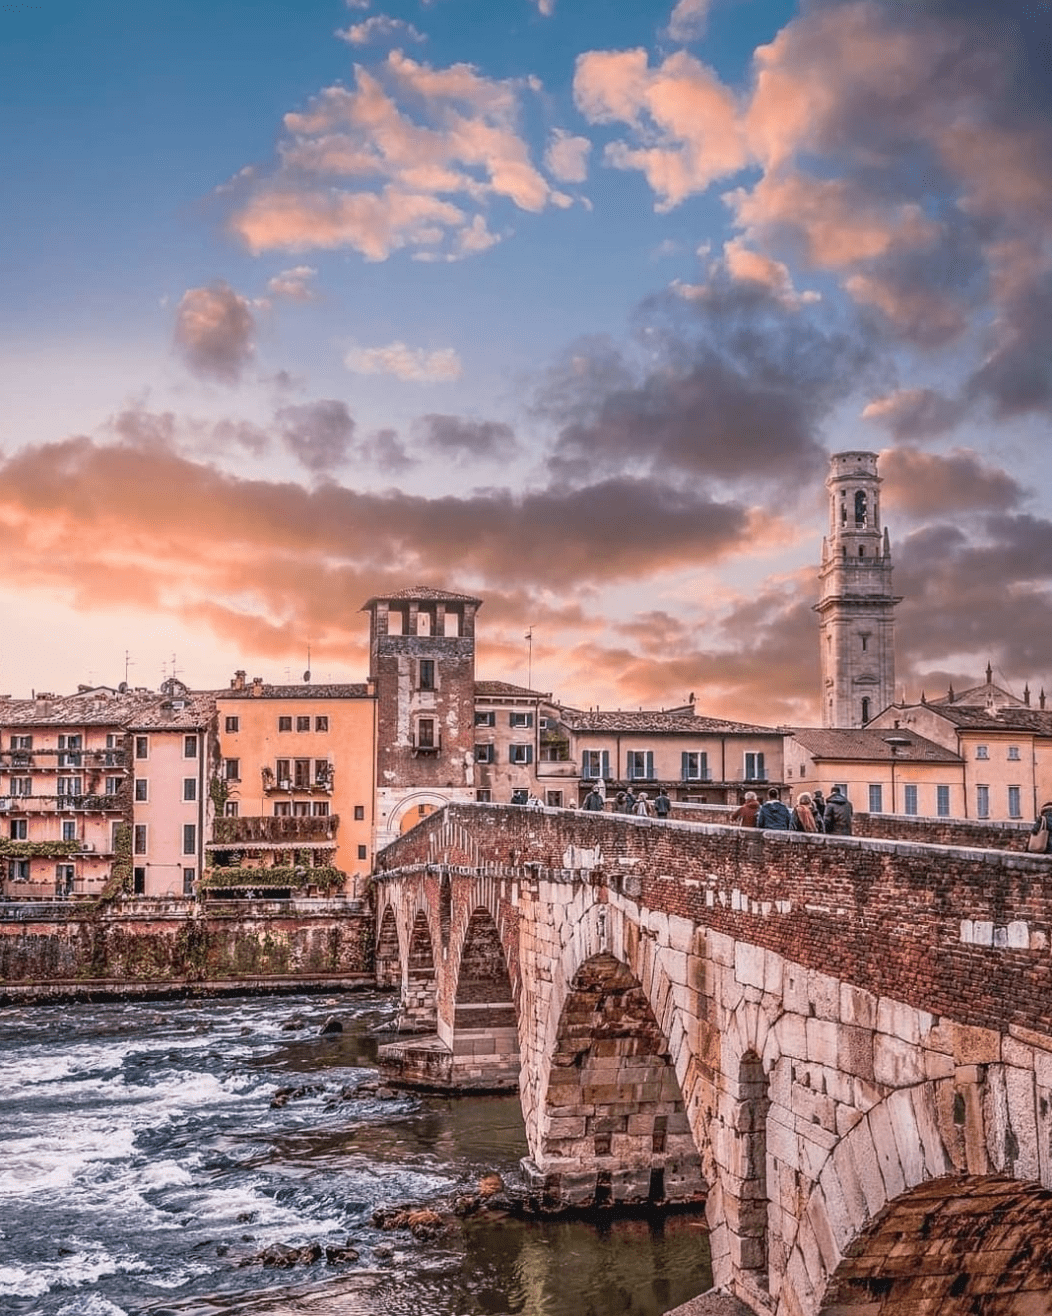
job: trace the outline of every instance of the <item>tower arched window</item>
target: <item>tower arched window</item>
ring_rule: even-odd
[[[858,550],[858,554],[860,558],[865,556],[865,551],[864,546],[860,545]]]
[[[869,697],[863,697],[861,701],[861,719],[863,723],[867,723],[870,719],[870,701]]]
[[[857,527],[866,527],[868,520],[868,497],[866,491],[862,490],[857,490],[855,494],[855,523]]]

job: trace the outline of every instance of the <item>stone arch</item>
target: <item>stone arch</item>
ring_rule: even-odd
[[[945,1316],[970,1316],[978,1311],[1005,1316],[1038,1316],[1049,1311],[1052,1288],[1052,1192],[1035,1183],[1023,1183],[1001,1176],[952,1176],[923,1183],[893,1201],[859,1234],[831,1278],[820,1306],[821,1316],[911,1316],[920,1311],[937,1310]]]
[[[453,1038],[454,1070],[458,1085],[494,1089],[509,1089],[517,1086],[520,1066],[517,1013],[506,955],[494,915],[485,905],[479,904],[471,911],[461,948],[455,990]]]
[[[538,1157],[524,1166],[535,1195],[548,1206],[691,1201],[700,1199],[705,1189],[700,1157],[692,1135],[670,1047],[638,977],[627,964],[606,950],[587,958],[574,974],[560,1014],[539,1128]]]
[[[396,917],[392,907],[387,905],[380,921],[377,943],[375,961],[377,986],[381,988],[400,988],[402,984],[402,972],[401,955]]]
[[[429,1032],[435,1030],[437,1015],[436,999],[437,993],[436,969],[432,938],[427,915],[422,909],[418,909],[410,929],[406,979],[398,1025],[399,1032]]]
[[[434,790],[418,790],[399,801],[390,818],[388,825],[390,833],[395,837],[410,830],[432,813],[444,808],[449,802],[449,798]]]
[[[795,1239],[790,1240],[777,1312],[782,1316],[814,1316],[825,1311],[826,1291],[841,1265],[873,1226],[900,1200],[932,1182],[949,1181],[964,1185],[993,1177],[1015,1185],[1035,1183],[1039,1173],[1036,1154],[1028,1160],[1009,1160],[1009,1150],[1018,1140],[1014,1127],[1031,1143],[1037,1095],[1033,1071],[997,1064],[967,1067],[969,1077],[963,1081],[956,1076],[897,1089],[870,1108],[828,1154],[798,1222]],[[982,1072],[979,1083],[973,1083],[973,1069]]]

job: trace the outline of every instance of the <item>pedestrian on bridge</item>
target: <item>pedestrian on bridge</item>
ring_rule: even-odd
[[[853,807],[841,790],[838,785],[827,798],[823,822],[826,834],[839,835],[852,835]]]
[[[737,825],[745,827],[756,827],[761,807],[756,792],[748,791],[745,795],[743,803],[731,814],[731,822]]]
[[[635,805],[634,813],[639,816],[648,817],[651,813],[651,808],[648,797],[647,792],[641,792]]]
[[[790,830],[812,833],[822,831],[821,824],[816,815],[813,798],[808,792],[802,792],[798,798],[791,814]]]
[[[1052,836],[1052,801],[1043,804],[1028,839],[1027,849],[1029,853],[1050,854],[1050,836]]]
[[[660,819],[665,820],[670,816],[672,809],[672,803],[666,789],[661,787],[655,799],[653,808],[656,816]]]
[[[597,785],[593,785],[588,795],[585,799],[583,808],[587,811],[595,811],[602,812],[605,808],[605,801],[600,793]]]
[[[778,789],[772,787],[768,792],[768,798],[761,808],[758,816],[756,825],[762,829],[790,831],[791,823],[790,809],[781,801]]]

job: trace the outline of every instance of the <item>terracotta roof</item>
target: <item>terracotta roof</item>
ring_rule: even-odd
[[[961,763],[960,755],[907,729],[789,728],[788,732],[816,760],[847,760],[934,762]]]
[[[408,587],[396,592],[379,595],[369,599],[363,606],[362,610],[369,609],[375,602],[392,601],[437,601],[471,603],[481,607],[483,601],[473,596],[441,590],[430,586],[420,585]]]
[[[1026,707],[1024,701],[992,683],[988,682],[961,692],[955,692],[951,701],[949,695],[927,701],[930,704],[955,707],[960,706],[985,709],[989,707]]]
[[[109,696],[94,691],[43,699],[0,701],[0,726],[103,726],[133,729],[198,729],[210,720],[214,712],[214,700],[210,692],[172,695],[133,691]]]
[[[1044,710],[1023,706],[1011,706],[994,709],[959,705],[955,704],[927,704],[928,709],[960,728],[995,731],[1020,731],[1031,732],[1041,735],[1052,735],[1052,710]]]
[[[331,684],[312,684],[306,683],[282,685],[262,683],[260,695],[253,694],[253,683],[247,680],[244,689],[227,689],[211,692],[216,700],[235,699],[239,700],[256,698],[271,699],[349,699],[370,697],[367,683]]]
[[[773,728],[678,712],[642,711],[635,712],[613,711],[580,712],[576,710],[562,709],[562,719],[568,727],[579,732],[649,732],[686,735],[723,734],[778,734]]]
[[[498,680],[475,680],[475,694],[477,698],[524,697],[551,700],[550,693],[536,691],[529,688]]]

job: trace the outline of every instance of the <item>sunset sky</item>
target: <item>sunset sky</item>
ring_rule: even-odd
[[[0,565],[0,694],[123,680],[153,687],[173,668],[195,687],[224,686],[236,667],[275,681],[300,678],[310,642],[315,680],[362,680],[367,669],[365,599],[419,582],[481,595],[479,676],[526,682],[526,628],[533,628],[533,684],[577,705],[668,707],[696,691],[700,712],[773,724],[818,719],[817,581],[829,451],[879,450],[899,594],[898,685],[909,698],[979,681],[989,659],[1001,684],[1052,688],[1052,9],[1049,0],[631,0],[179,0],[44,0],[0,7]]]

